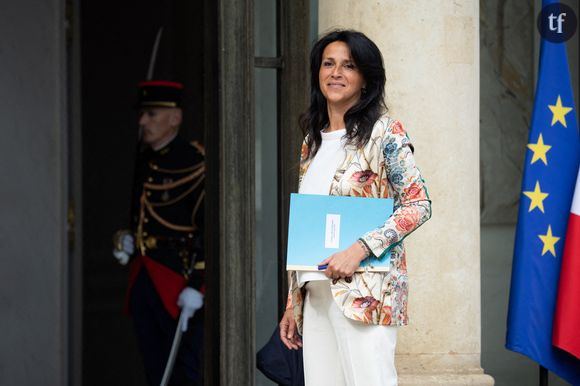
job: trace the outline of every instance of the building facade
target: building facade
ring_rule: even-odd
[[[298,154],[301,138],[296,119],[308,102],[308,52],[317,35],[332,28],[360,29],[378,44],[385,60],[389,114],[405,123],[415,146],[417,162],[427,180],[433,203],[433,219],[409,239],[410,325],[400,329],[397,359],[401,385],[493,385],[535,382],[537,369],[533,363],[503,349],[514,215],[518,197],[509,186],[519,186],[518,159],[521,164],[533,94],[537,38],[534,27],[539,2],[478,1],[424,2],[328,0],[266,0],[172,1],[168,11],[155,2],[129,1],[111,13],[111,5],[77,0],[21,1],[0,5],[0,116],[2,169],[0,231],[0,385],[143,384],[143,378],[129,320],[121,314],[127,273],[110,256],[110,237],[127,219],[136,136],[133,87],[146,73],[152,42],[159,25],[172,24],[165,38],[173,67],[166,70],[185,79],[190,89],[184,136],[205,141],[208,162],[206,224],[207,242],[206,385],[270,385],[255,369],[255,353],[274,329],[285,300],[286,284],[284,261],[289,192],[297,191]],[[570,63],[577,63],[577,40],[571,46]]]

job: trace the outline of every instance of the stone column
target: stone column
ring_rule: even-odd
[[[362,31],[374,41],[382,51],[387,74],[386,94],[389,114],[404,123],[414,144],[417,162],[426,180],[433,203],[433,218],[407,240],[410,279],[409,326],[400,329],[397,359],[400,385],[493,385],[493,378],[484,374],[480,364],[481,340],[480,277],[479,132],[479,1],[473,0],[418,2],[387,0],[372,1],[349,0],[319,0],[319,29],[321,33],[333,28],[350,28]]]

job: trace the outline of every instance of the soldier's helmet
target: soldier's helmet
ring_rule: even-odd
[[[161,80],[149,80],[138,83],[139,92],[137,108],[154,107],[181,107],[183,88],[183,84],[177,82]]]

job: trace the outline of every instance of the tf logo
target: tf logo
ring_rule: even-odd
[[[561,3],[557,2],[555,3],[544,6],[537,19],[537,27],[542,37],[543,38],[553,43],[561,43],[570,39],[576,31],[577,25],[577,19],[575,14],[570,7]]]

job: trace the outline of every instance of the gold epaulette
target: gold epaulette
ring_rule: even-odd
[[[197,141],[196,142],[195,140],[190,142],[190,145],[194,147],[201,155],[205,156],[205,147]]]

